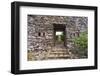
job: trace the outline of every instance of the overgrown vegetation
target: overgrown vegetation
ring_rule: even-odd
[[[56,35],[56,38],[59,42],[60,39],[60,43],[61,42],[64,42],[64,34],[63,33],[61,34],[62,35]],[[59,36],[60,36],[60,38],[59,40]]]
[[[87,34],[88,33],[84,32],[80,34],[80,36],[75,38],[74,41],[75,45],[79,47],[80,48],[87,48],[87,43],[88,45],[87,41],[88,43]]]
[[[87,57],[87,52],[88,54],[87,50],[88,46],[88,39],[87,32],[82,32],[84,33],[81,33],[79,37],[76,37],[73,41],[75,45],[75,49],[81,58],[82,57]]]

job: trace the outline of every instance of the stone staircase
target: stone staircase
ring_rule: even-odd
[[[53,47],[51,47],[53,48],[47,51],[37,51],[39,52],[34,51],[28,52],[28,59],[29,61],[34,60],[43,60],[56,59],[77,59],[77,56],[72,53],[70,49],[67,49],[64,45],[60,44],[58,45],[57,45]]]
[[[68,49],[67,49],[63,46],[59,47],[61,46],[56,46],[54,47],[53,47],[52,51],[49,52],[47,59],[67,59],[71,58],[71,54]]]

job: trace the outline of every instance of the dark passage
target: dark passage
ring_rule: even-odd
[[[54,24],[54,45],[57,46],[61,47],[62,46],[66,46],[66,45],[65,42],[66,44],[66,39],[64,38],[66,38],[65,25],[61,24]]]

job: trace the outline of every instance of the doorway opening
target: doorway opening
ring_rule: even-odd
[[[58,47],[62,46],[66,46],[66,36],[65,25],[61,24],[54,24],[54,46],[60,46]]]

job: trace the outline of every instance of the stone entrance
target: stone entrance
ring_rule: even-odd
[[[61,47],[66,46],[66,42],[65,44],[66,40],[66,33],[65,28],[66,28],[64,24],[55,24],[53,25],[54,27],[54,46],[58,46]]]
[[[28,19],[27,23],[28,21],[27,34],[27,41],[28,57],[28,61],[37,60],[55,59],[76,59],[80,58],[76,53],[76,51],[74,54],[75,49],[74,48],[74,44],[73,39],[75,39],[75,38],[80,36],[80,33],[85,32],[87,32],[87,24],[88,18],[86,17],[82,17],[66,16],[58,16],[42,15],[28,15],[28,17],[27,15]]]

